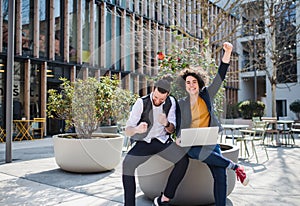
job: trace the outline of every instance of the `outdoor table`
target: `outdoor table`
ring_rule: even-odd
[[[222,124],[222,126],[224,129],[225,130],[229,130],[231,131],[232,143],[234,146],[235,142],[235,140],[234,142],[237,131],[238,133],[240,129],[245,129],[249,127],[249,125],[237,124]],[[225,140],[226,138],[226,132],[225,134]]]
[[[20,141],[24,139],[24,138],[28,140],[33,140],[33,136],[30,134],[30,130],[34,121],[35,120],[13,120],[14,125],[17,131],[17,134],[14,139],[16,140],[20,140]]]
[[[293,140],[294,143],[295,141],[292,134],[291,129],[292,125],[294,122],[294,120],[279,120],[278,119],[277,124],[281,124],[282,125],[282,129],[280,131],[283,137],[284,134],[285,143],[286,145],[290,145],[290,138],[294,139]]]

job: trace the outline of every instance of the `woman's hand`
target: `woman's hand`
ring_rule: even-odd
[[[223,48],[225,52],[224,53],[222,60],[223,63],[229,63],[230,61],[231,54],[233,49],[233,45],[232,44],[228,42],[224,42],[223,44]]]
[[[223,48],[225,51],[226,52],[232,52],[233,46],[232,44],[228,42],[224,42],[223,44]]]
[[[180,146],[181,140],[180,138],[176,138],[176,143],[179,147]]]

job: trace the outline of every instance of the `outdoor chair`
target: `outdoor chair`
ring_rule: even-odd
[[[260,117],[254,116],[256,117],[252,117],[252,122],[254,122],[261,121]]]
[[[6,134],[4,129],[0,126],[0,142],[5,142],[5,140]]]
[[[293,120],[279,120],[278,123],[279,127],[278,128],[280,135],[283,143],[283,140],[285,145],[289,145],[293,146],[295,143],[294,137],[292,129],[294,122]]]
[[[45,129],[46,118],[34,118],[34,121],[32,125],[32,133],[34,138],[37,134],[40,138],[42,138],[44,137],[44,133]]]
[[[253,126],[251,129],[241,130],[240,131],[242,135],[241,141],[243,141],[245,146],[245,153],[246,151],[249,159],[250,157],[249,152],[247,146],[247,142],[250,142],[251,144],[253,155],[255,155],[257,163],[258,163],[258,157],[256,149],[257,142],[259,142],[258,144],[262,146],[265,151],[268,161],[269,159],[269,158],[267,150],[264,144],[263,145],[263,140],[265,135],[267,123],[263,121],[255,121],[253,122]]]
[[[297,122],[297,120],[292,124],[291,129],[292,137],[295,144],[295,139],[294,141],[295,135],[299,135],[300,133],[300,121],[298,120]]]
[[[123,150],[124,152],[128,152],[132,145],[132,143],[130,137],[126,136],[125,133],[125,123],[118,123],[118,133],[122,135],[123,136],[124,136],[123,146]]]
[[[273,143],[274,137],[277,145],[279,142],[279,130],[277,128],[277,118],[275,117],[262,117],[261,120],[267,123],[265,133],[263,140],[263,144],[265,144],[265,139],[267,138],[269,139],[268,144]]]

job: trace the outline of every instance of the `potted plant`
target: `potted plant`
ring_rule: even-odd
[[[134,103],[136,99],[136,95],[131,94],[131,92],[120,88],[120,81],[114,77],[103,76],[99,80],[95,78],[88,78],[85,80],[77,79],[74,83],[62,77],[60,91],[52,89],[48,90],[49,96],[47,106],[47,113],[49,118],[59,118],[65,120],[66,126],[66,130],[72,127],[76,129],[76,133],[54,135],[53,139],[54,141],[54,147],[55,159],[57,163],[62,169],[73,172],[100,172],[110,170],[120,163],[123,143],[123,136],[116,133],[95,133],[100,125],[111,120],[112,118],[116,121],[126,118],[130,110],[129,106]]]
[[[291,111],[294,112],[298,120],[300,120],[300,100],[296,100],[289,105],[291,106],[289,106]]]
[[[246,100],[244,101],[239,103],[238,107],[238,111],[240,112],[242,117],[245,119],[251,119],[253,117],[262,117],[264,114],[265,104],[263,102],[259,101],[255,102],[255,101]]]

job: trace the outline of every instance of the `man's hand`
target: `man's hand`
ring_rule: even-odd
[[[129,126],[125,128],[125,135],[128,136],[132,136],[138,133],[138,134],[145,133],[147,131],[148,125],[146,122],[141,122],[138,126],[134,127]]]
[[[147,131],[148,125],[146,122],[141,122],[136,128],[136,133],[140,133],[138,134],[145,133]]]
[[[158,118],[158,122],[164,126],[166,127],[168,124],[168,120],[165,113],[160,113],[162,114],[159,114]]]

